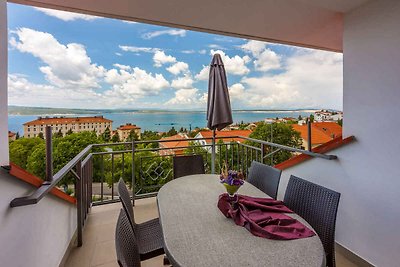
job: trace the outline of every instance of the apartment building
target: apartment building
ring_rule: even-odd
[[[79,132],[88,131],[95,131],[98,135],[102,134],[108,127],[112,131],[112,120],[107,119],[102,116],[95,116],[91,117],[38,117],[38,119],[28,122],[23,124],[24,128],[24,138],[38,137],[41,132],[45,137],[45,130],[46,126],[51,126],[53,133],[61,132],[64,136],[67,132],[71,131],[75,133]]]
[[[116,132],[117,132],[120,139],[122,141],[126,140],[129,136],[131,131],[133,130],[137,135],[140,140],[141,134],[141,128],[134,124],[128,123],[124,124],[126,125],[121,125],[121,126],[117,128]]]

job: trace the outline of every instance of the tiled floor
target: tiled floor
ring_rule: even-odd
[[[116,260],[114,241],[114,235],[116,222],[121,205],[120,203],[116,203],[93,207],[90,214],[83,232],[83,246],[79,248],[74,247],[66,263],[65,267],[118,267]],[[149,198],[135,201],[135,220],[139,223],[153,218],[158,217],[157,208],[155,198]],[[159,267],[163,266],[163,256],[141,262],[143,267]],[[356,265],[340,254],[336,254],[337,267],[356,267]]]

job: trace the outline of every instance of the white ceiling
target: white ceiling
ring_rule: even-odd
[[[369,0],[253,0],[249,1],[237,0],[124,0],[34,0],[11,0],[10,2],[57,9],[107,17],[117,18],[186,29],[209,32],[252,39],[295,45],[334,51],[342,51],[343,21],[343,12],[353,9]]]
[[[295,0],[313,6],[315,6],[328,9],[333,11],[345,13],[350,11],[372,0]]]

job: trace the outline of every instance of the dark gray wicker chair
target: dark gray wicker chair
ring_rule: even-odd
[[[164,254],[163,243],[163,238],[161,226],[158,218],[153,219],[139,224],[135,224],[133,207],[129,193],[129,192],[123,180],[120,178],[118,185],[118,191],[121,202],[135,235],[137,240],[140,257],[141,260],[145,260],[151,258]]]
[[[321,186],[291,175],[286,191],[284,199],[284,204],[303,218],[312,226],[319,236],[323,244],[326,255],[326,260],[327,266],[332,267],[336,266],[335,263],[335,228],[337,211],[340,197],[340,193],[334,191]]]
[[[278,169],[272,167],[255,161],[253,161],[250,168],[248,176],[247,181],[271,197],[276,199],[277,197],[278,188],[282,171]]]
[[[138,243],[134,233],[127,215],[125,211],[121,209],[118,219],[115,232],[115,244],[117,259],[119,266],[124,267],[140,267],[141,265],[140,253],[139,252]]]
[[[177,178],[188,175],[199,174],[204,174],[205,172],[204,163],[202,155],[191,155],[187,156],[177,156],[173,157],[173,165],[174,179]]]

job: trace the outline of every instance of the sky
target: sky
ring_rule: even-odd
[[[342,110],[343,78],[343,60],[342,54],[205,33],[66,12],[32,7],[8,3],[8,15],[9,65],[8,69],[9,105],[51,107],[104,109],[105,108],[206,110],[209,66],[213,54],[220,53],[226,69],[232,109],[278,109],[323,108]]]

